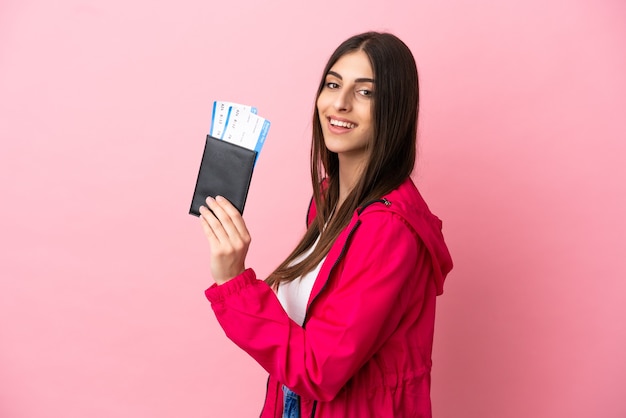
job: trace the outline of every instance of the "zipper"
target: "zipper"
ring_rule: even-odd
[[[359,216],[368,206],[369,206],[376,203],[381,203],[388,207],[391,206],[391,202],[387,199],[383,197],[383,198],[371,201],[365,204],[361,207],[357,209],[357,212]]]
[[[345,254],[352,236],[361,223],[358,219],[354,226],[350,231],[339,255],[333,264],[329,271],[328,276],[324,284],[315,297],[310,303],[304,318],[302,327],[305,328],[307,321],[309,317],[308,315],[313,305],[319,296],[324,291],[331,276],[333,271]],[[315,416],[318,400],[314,400],[310,417],[314,418]]]
[[[327,286],[333,271],[342,259],[344,257],[353,235],[360,225],[362,220],[358,219],[353,227],[348,234],[348,235],[340,253],[330,269],[325,283],[311,302],[305,314],[302,327],[305,328],[311,308],[320,295],[321,295]],[[381,198],[367,203],[357,210],[357,214],[360,215],[363,211],[366,208],[372,204],[377,203],[381,203],[388,207],[391,205],[391,202],[385,198]],[[318,402],[316,399],[313,403],[312,410],[310,417],[314,418]]]
[[[302,327],[305,328],[307,322],[309,318],[309,313],[313,305],[318,298],[320,294],[322,294],[324,290],[327,286],[327,284],[333,271],[339,263],[344,256],[354,233],[361,223],[358,219],[355,224],[348,234],[348,235],[340,253],[335,261],[329,271],[328,276],[322,287],[314,298],[309,305],[304,318]]]
[[[333,271],[345,254],[346,251],[353,234],[361,223],[358,219],[354,226],[350,231],[347,237],[344,245],[339,255],[333,264],[329,271],[328,277],[324,284],[315,297],[310,303],[304,318],[302,327],[305,328],[306,323],[308,319],[308,315],[311,307],[318,297],[324,290]],[[357,215],[361,214],[365,208],[375,203],[381,203],[388,207],[391,205],[391,202],[385,198],[375,200],[371,201],[365,204],[361,207],[357,209]]]

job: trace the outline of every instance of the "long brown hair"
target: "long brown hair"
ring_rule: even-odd
[[[391,33],[367,32],[348,38],[334,51],[325,67],[316,95],[316,101],[323,89],[328,72],[339,59],[346,54],[363,50],[367,55],[371,64],[376,85],[372,113],[374,134],[370,147],[369,157],[362,174],[355,186],[330,219],[331,213],[339,198],[339,163],[337,154],[328,150],[325,145],[319,116],[316,105],[313,113],[311,159],[311,176],[316,213],[315,219],[310,225],[297,246],[265,281],[272,286],[277,286],[282,282],[291,281],[313,270],[326,255],[339,234],[348,224],[355,210],[366,203],[380,198],[399,186],[413,171],[416,155],[417,120],[419,103],[419,87],[417,69],[413,55],[405,43]],[[319,236],[319,242],[311,254],[298,263],[293,262],[311,247]],[[325,187],[320,186],[325,178],[327,182]]]

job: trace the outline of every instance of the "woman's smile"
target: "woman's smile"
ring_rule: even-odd
[[[367,148],[371,141],[373,133],[372,118],[372,111],[374,84],[373,70],[367,54],[362,51],[356,51],[345,55],[338,60],[327,73],[324,86],[317,100],[317,107],[320,121],[328,121],[322,124],[322,130],[326,147],[332,152],[339,154],[341,159],[353,159],[362,160],[367,153]]]

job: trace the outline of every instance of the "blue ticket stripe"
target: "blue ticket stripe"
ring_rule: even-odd
[[[255,150],[257,153],[255,161],[255,165],[260,153],[265,141],[269,131],[270,127],[270,121],[266,120],[264,122],[257,141],[255,148]]]
[[[213,104],[211,121],[210,130],[210,135],[213,136],[214,124],[216,111],[217,105],[217,101],[214,101]]]

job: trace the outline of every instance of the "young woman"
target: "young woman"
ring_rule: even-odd
[[[200,218],[211,249],[211,272],[216,283],[205,291],[218,320],[229,338],[254,358],[269,374],[266,398],[260,417],[431,417],[430,376],[436,296],[442,293],[444,280],[453,265],[441,232],[441,221],[430,212],[410,177],[415,164],[418,103],[418,77],[414,59],[408,47],[393,34],[370,32],[353,36],[341,44],[328,60],[317,94],[313,123],[311,162],[313,196],[308,215],[308,229],[293,252],[265,281],[257,280],[253,270],[244,268],[250,237],[244,222],[235,208],[223,198],[207,199]]]

